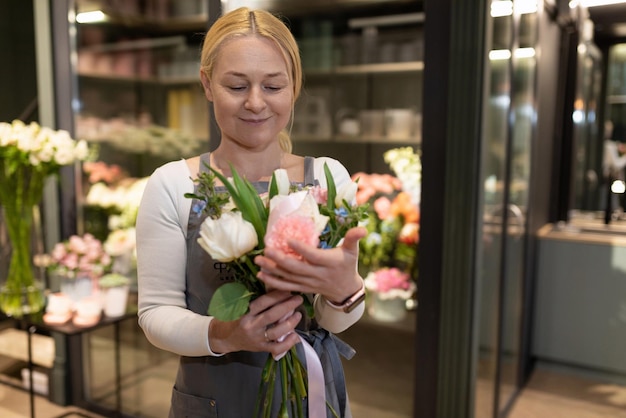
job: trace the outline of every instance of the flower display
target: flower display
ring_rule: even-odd
[[[33,208],[40,203],[43,193],[44,182],[48,176],[58,174],[61,167],[87,158],[89,151],[86,141],[72,139],[68,131],[51,129],[34,122],[27,124],[15,119],[12,123],[0,122],[0,200],[12,247],[12,252],[7,280],[0,293],[0,308],[8,315],[20,316],[22,311],[37,312],[43,308],[43,297],[37,292],[28,292],[29,303],[23,308],[21,290],[33,288],[35,284],[30,247],[33,218]]]
[[[260,196],[248,181],[240,177],[232,167],[233,179],[227,178],[209,167],[210,171],[199,175],[196,193],[186,193],[186,197],[195,199],[199,202],[193,210],[197,213],[204,212],[207,216],[201,227],[200,245],[216,260],[226,262],[234,277],[234,281],[223,284],[216,291],[210,303],[208,313],[222,320],[236,320],[248,311],[250,301],[266,292],[263,282],[257,279],[258,267],[252,260],[266,248],[276,248],[297,258],[286,243],[289,239],[294,238],[322,248],[335,248],[349,229],[356,226],[367,217],[366,205],[352,205],[357,188],[355,184],[337,191],[330,169],[324,166],[327,188],[297,186],[290,183],[286,171],[281,169],[274,171],[267,194]],[[280,409],[282,416],[288,416],[288,409],[297,417],[305,416],[299,401],[307,395],[306,371],[298,359],[294,346],[292,349],[275,359],[269,354],[264,368],[258,403],[262,416],[269,416],[272,406],[272,388],[278,375],[287,376],[287,385],[283,387]],[[305,296],[304,301],[306,314],[312,316],[314,311],[309,300]],[[217,177],[229,192],[219,192],[214,185]]]
[[[358,203],[370,202],[369,216],[366,224],[369,234],[361,243],[359,258],[360,264],[365,274],[387,267],[393,267],[407,274],[413,280],[417,280],[417,255],[419,239],[419,213],[421,166],[419,155],[410,146],[388,150],[383,157],[397,175],[357,173],[352,177],[359,180],[356,198]]]
[[[105,251],[115,259],[111,269],[115,272],[130,275],[136,267],[136,246],[135,225],[139,206],[148,178],[137,178],[131,177],[119,166],[98,161],[84,164],[83,168],[89,183],[89,188],[85,200],[85,230],[104,242]]]
[[[73,235],[67,240],[56,244],[53,248],[50,254],[37,257],[37,265],[48,268],[48,270],[67,277],[74,278],[81,276],[86,276],[92,279],[99,278],[109,271],[112,260],[111,255],[105,251],[102,242],[89,233],[82,235]]]

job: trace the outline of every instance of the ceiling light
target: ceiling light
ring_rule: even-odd
[[[106,20],[106,15],[100,10],[95,10],[97,11],[81,12],[76,15],[76,22],[81,23],[91,23],[102,22]]]

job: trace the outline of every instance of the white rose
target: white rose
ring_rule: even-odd
[[[335,202],[336,207],[340,207],[343,206],[343,202],[344,200],[351,204],[355,201],[358,186],[356,182],[349,182],[344,184],[338,188],[336,193]]]
[[[200,234],[198,241],[199,245],[217,261],[228,262],[238,258],[255,248],[258,243],[258,239],[255,229],[251,223],[243,219],[241,212],[226,212],[218,219],[207,218],[201,225]]]

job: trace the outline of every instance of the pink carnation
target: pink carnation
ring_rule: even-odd
[[[410,286],[410,277],[408,273],[405,273],[396,268],[384,268],[374,273],[376,274],[375,279],[379,292],[387,292],[393,289],[398,289],[407,290]]]
[[[314,199],[317,205],[325,205],[327,202],[328,197],[328,193],[327,189],[322,188],[319,186],[315,186],[311,188],[310,187],[309,192]]]
[[[319,236],[312,218],[294,214],[286,217],[279,218],[273,223],[272,228],[268,230],[264,239],[267,248],[271,248],[279,250],[289,255],[298,258],[302,258],[299,254],[292,250],[288,243],[291,240],[296,240],[315,247],[319,244]]]
[[[379,219],[383,220],[388,218],[391,212],[391,202],[388,198],[383,196],[375,200],[373,206],[376,213]]]

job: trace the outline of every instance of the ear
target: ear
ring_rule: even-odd
[[[200,78],[205,94],[206,99],[211,102],[213,101],[213,96],[211,88],[211,83],[203,71],[200,71]]]

